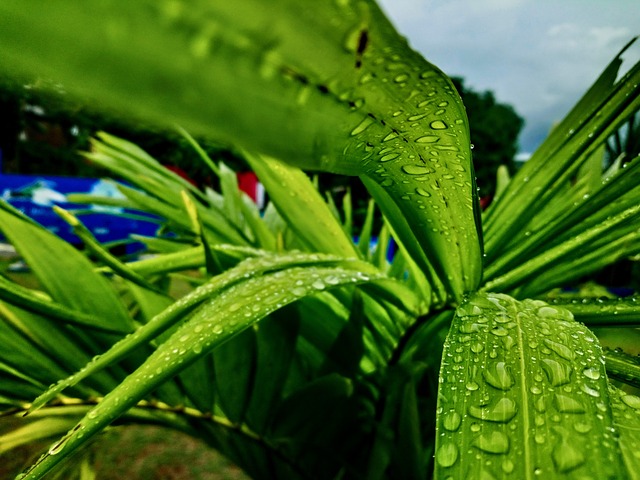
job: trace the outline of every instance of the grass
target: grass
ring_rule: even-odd
[[[182,480],[186,479],[197,480],[241,480],[247,478],[241,470],[202,442],[182,433],[155,426],[143,426],[138,425],[114,427],[109,429],[95,439],[86,454],[93,456],[97,480]],[[16,449],[6,455],[0,455],[0,479],[13,478],[36,460],[38,455],[49,445],[43,442]],[[0,433],[12,430],[20,423],[18,419],[8,417],[0,420]]]

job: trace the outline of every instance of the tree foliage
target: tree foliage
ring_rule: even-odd
[[[476,174],[481,197],[491,196],[495,193],[497,168],[504,164],[512,175],[515,171],[514,159],[518,149],[517,139],[524,124],[524,121],[511,106],[497,101],[491,91],[478,92],[464,85],[464,79],[457,77],[453,77],[453,81],[464,102],[469,120],[471,136],[471,141],[474,146],[473,157]]]

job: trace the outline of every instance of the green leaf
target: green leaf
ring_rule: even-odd
[[[177,123],[198,135],[203,134],[310,169],[365,176],[383,188],[407,219],[419,238],[419,244],[450,296],[459,301],[465,292],[476,290],[481,276],[481,247],[478,233],[468,126],[464,107],[449,78],[409,47],[373,1],[300,3],[294,0],[281,1],[266,9],[261,1],[199,3],[186,10],[173,3],[86,0],[81,9],[71,0],[49,3],[9,0],[0,7],[0,60],[13,74],[35,74],[55,79],[76,95],[98,99],[98,104],[125,111],[163,125]],[[308,55],[312,51],[322,51],[323,55]]]
[[[272,158],[245,153],[244,156],[263,184],[270,198],[287,224],[311,251],[334,254],[346,257],[357,257],[354,245],[317,190],[305,173],[298,169]]]
[[[10,304],[23,308],[28,311],[42,315],[57,321],[83,327],[87,329],[93,329],[110,333],[126,334],[126,330],[121,330],[96,324],[94,317],[89,314],[68,308],[60,304],[45,298],[41,295],[25,287],[23,287],[0,276],[0,298]]]
[[[533,300],[517,301],[502,294],[478,294],[468,299],[457,309],[444,350],[440,376],[436,444],[436,478],[564,478],[568,475],[585,475],[597,478],[623,478],[620,455],[613,438],[608,443],[601,439],[611,437],[613,421],[608,403],[609,394],[602,353],[595,337],[564,309]]]
[[[109,330],[118,330],[131,331],[132,324],[123,304],[110,284],[103,276],[94,272],[92,264],[79,252],[70,245],[27,218],[5,202],[0,202],[0,227],[5,235],[24,259],[52,299],[64,306],[92,316],[97,327]],[[59,272],[66,272],[63,277]]]
[[[230,341],[219,346],[214,353],[214,360],[216,391],[221,408],[227,418],[234,423],[241,424],[245,422],[245,416],[251,396],[257,364],[257,342],[255,333],[249,329],[239,334]]]
[[[640,358],[636,355],[630,355],[618,348],[614,349],[605,348],[606,368],[610,377],[640,389]]]
[[[247,425],[261,435],[273,421],[272,415],[275,410],[276,405],[280,402],[296,349],[300,321],[298,317],[288,315],[279,309],[254,327],[257,353],[255,375],[253,381],[249,407],[247,411]]]
[[[36,420],[0,436],[0,455],[4,454],[18,447],[38,441],[45,440],[62,435],[75,425],[77,418],[60,416],[53,416]]]
[[[635,64],[626,75],[616,82],[617,73],[622,63],[621,54],[632,44],[633,39],[608,66],[590,89],[561,123],[552,130],[551,134],[512,180],[502,195],[491,207],[485,216],[485,229],[487,265],[503,255],[508,246],[515,248],[525,240],[528,232],[535,231],[530,225],[538,213],[543,217],[547,206],[555,203],[558,198],[562,199],[566,184],[579,169],[611,134],[615,131],[630,114],[635,113],[640,105],[639,93],[640,63]]]
[[[603,326],[609,327],[626,325],[631,326],[640,326],[640,304],[637,297],[617,298],[613,299],[609,298],[600,297],[598,298],[564,299],[561,298],[549,300],[552,305],[567,309],[571,312],[576,320],[592,327]]]
[[[384,278],[367,264],[356,261],[333,261],[334,266],[322,265],[321,257],[316,255],[298,258],[297,262],[312,261],[318,266],[294,267],[286,268],[287,263],[271,263],[262,275],[245,276],[247,269],[237,268],[223,274],[219,282],[228,285],[227,289],[203,304],[194,314],[151,354],[141,367],[126,378],[80,421],[78,425],[50,449],[26,474],[25,479],[38,479],[95,434],[121,415],[161,384],[267,315],[285,305],[310,294],[332,287],[369,282]],[[153,323],[151,322],[123,342],[128,345],[121,347],[125,349],[143,337],[139,332]],[[258,303],[255,299],[256,295],[263,299]]]
[[[640,457],[638,453],[640,450],[640,397],[628,393],[611,385],[610,384],[609,389],[614,422],[617,432],[618,438],[617,442],[620,448],[629,479],[634,480],[640,479]]]
[[[358,249],[360,252],[362,258],[370,259],[371,255],[371,243],[375,208],[375,204],[373,200],[370,200],[367,207],[367,212],[361,231],[360,237],[358,241]]]

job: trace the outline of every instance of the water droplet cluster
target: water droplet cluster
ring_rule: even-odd
[[[607,390],[602,352],[592,334],[582,325],[574,321],[567,310],[534,300],[517,301],[501,294],[477,294],[462,304],[458,309],[445,345],[440,378],[435,464],[441,478],[468,478],[483,474],[482,478],[523,478],[535,475],[542,478],[571,473],[584,478],[613,478],[618,471],[615,462],[617,448],[613,430],[611,412],[603,401]],[[611,459],[612,465],[594,465],[588,453],[598,449]],[[640,410],[638,396],[630,400]]]
[[[465,257],[453,271],[469,268],[469,272],[461,272],[460,278],[451,278],[455,284],[465,283],[466,287],[455,286],[455,290],[470,290],[476,288],[480,255],[475,229],[470,144],[464,108],[452,85],[443,74],[424,61],[408,61],[406,50],[390,47],[378,49],[374,45],[365,52],[359,79],[351,97],[363,99],[362,107],[354,111],[349,143],[342,154],[358,161],[366,175],[386,189],[399,205],[400,209],[414,220],[418,237],[429,243],[438,243],[449,250],[449,258]],[[436,257],[435,262],[447,262]]]

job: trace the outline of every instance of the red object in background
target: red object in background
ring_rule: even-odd
[[[482,210],[486,210],[491,203],[493,199],[493,196],[486,196],[480,198],[480,206]]]
[[[197,186],[196,182],[192,180],[184,170],[177,166],[171,165],[165,165],[165,168],[175,173],[193,185],[197,187]]]
[[[249,196],[259,208],[263,208],[265,201],[265,193],[264,188],[254,172],[249,171],[247,172],[238,172],[237,174],[239,189]]]

